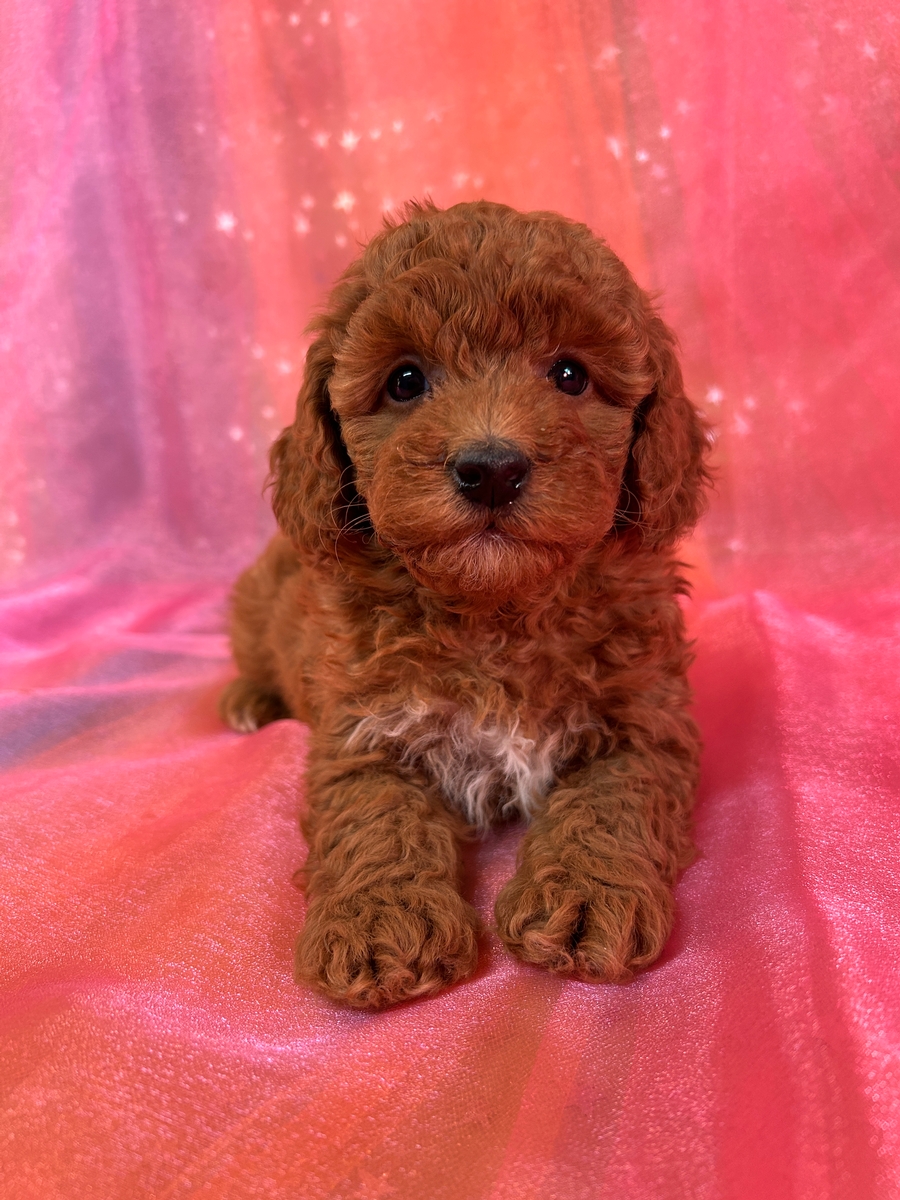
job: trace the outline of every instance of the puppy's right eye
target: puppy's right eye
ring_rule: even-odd
[[[420,396],[428,390],[429,386],[428,381],[421,370],[413,364],[404,364],[393,371],[387,381],[386,389],[389,396],[396,401],[403,402],[410,401]]]

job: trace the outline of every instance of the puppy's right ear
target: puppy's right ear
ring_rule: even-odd
[[[342,441],[337,419],[332,411],[328,393],[328,384],[334,365],[331,331],[327,326],[307,352],[304,381],[298,399],[295,421],[280,434],[270,450],[270,481],[273,507],[279,526],[298,548],[317,555],[335,556],[337,542],[351,525],[355,530],[360,524],[358,509],[362,503],[353,484],[353,467]]]

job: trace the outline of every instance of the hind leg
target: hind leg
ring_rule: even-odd
[[[242,574],[235,585],[231,602],[231,645],[240,676],[227,685],[219,700],[219,712],[223,720],[234,729],[241,732],[251,732],[273,721],[292,715],[281,694],[277,661],[270,642],[271,626],[282,586],[298,569],[296,555],[286,538],[276,536],[253,566]]]
[[[251,680],[241,676],[227,685],[219,700],[219,714],[231,728],[239,732],[252,732],[271,722],[291,715],[279,694],[268,690]]]

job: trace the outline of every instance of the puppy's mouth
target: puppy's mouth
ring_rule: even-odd
[[[511,533],[516,524],[515,519],[518,515],[518,505],[509,504],[495,509],[486,508],[479,506],[474,511],[468,514],[478,526],[477,533],[496,533],[506,535]]]
[[[410,553],[415,556],[424,550],[464,555],[481,551],[500,553],[507,549],[526,549],[535,539],[529,537],[520,529],[510,528],[501,516],[489,515],[477,527],[458,528],[440,537],[433,537],[427,542],[395,547],[402,553]]]
[[[387,470],[376,475],[368,500],[375,530],[382,545],[396,553],[416,580],[444,594],[471,596],[499,602],[533,593],[578,565],[592,541],[595,524],[587,511],[592,505],[574,502],[562,482],[537,455],[526,456],[511,443],[477,443],[448,459],[411,470],[407,468],[400,478],[406,487],[401,504],[395,475]]]
[[[447,550],[455,549],[462,557],[469,554],[484,555],[499,558],[509,556],[520,558],[536,551],[542,552],[553,544],[546,539],[535,536],[524,529],[504,526],[502,521],[492,520],[490,524],[459,538],[453,543],[447,543]]]
[[[457,531],[457,536],[453,539],[460,547],[483,548],[498,552],[506,548],[526,545],[534,539],[523,520],[523,514],[516,505],[511,504],[497,509],[483,509],[470,514],[466,527]]]
[[[452,541],[406,549],[403,556],[410,571],[419,581],[440,592],[492,598],[499,602],[523,594],[568,566],[568,557],[563,548],[532,540],[503,528],[494,519],[483,527]]]

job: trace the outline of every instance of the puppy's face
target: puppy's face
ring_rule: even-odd
[[[670,335],[620,260],[585,227],[551,214],[522,214],[500,205],[480,202],[443,210],[411,205],[407,220],[376,235],[339,283],[324,314],[313,324],[320,334],[310,350],[295,422],[277,439],[272,455],[275,512],[283,529],[307,552],[377,569],[384,556],[371,558],[368,525],[373,526],[378,546],[394,553],[417,580],[440,592],[502,602],[574,567],[613,534],[622,548],[634,532],[648,545],[668,545],[694,523],[702,504],[704,427],[684,393]]]
[[[382,281],[355,310],[336,356],[328,393],[378,540],[398,553],[414,577],[440,591],[507,596],[574,564],[609,534],[616,518],[632,436],[634,408],[654,383],[634,359],[646,358],[646,346],[634,346],[635,328],[618,293],[631,282],[617,271],[603,275],[603,254],[566,251],[554,226],[552,236],[521,245],[507,233],[475,248],[466,237],[433,245],[431,255]]]

